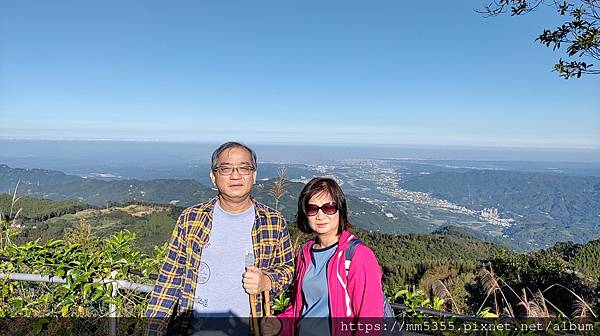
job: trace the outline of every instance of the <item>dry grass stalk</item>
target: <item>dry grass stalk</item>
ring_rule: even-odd
[[[10,218],[13,218],[12,216],[16,202],[21,198],[19,197],[17,197],[17,193],[20,182],[20,178],[17,182],[17,183],[14,190],[13,195],[11,202],[11,205],[9,215]],[[20,212],[21,208],[17,213],[14,218],[16,218]]]
[[[545,292],[549,290],[554,287],[559,287],[566,290],[569,293],[577,299],[577,305],[581,305],[585,307],[586,311],[586,316],[588,312],[590,314],[597,320],[598,316],[590,306],[581,296],[574,292],[570,289],[560,284],[555,283],[544,290],[543,292]],[[552,303],[548,302],[551,305],[563,316],[566,317],[568,316],[562,312],[559,311]],[[579,312],[580,315],[583,312]]]
[[[287,168],[285,167],[278,168],[276,181],[274,183],[273,188],[270,193],[275,199],[275,209],[278,210],[278,206],[280,198],[286,193],[286,189],[288,182],[286,181],[287,173]]]
[[[481,309],[487,300],[489,296],[493,294],[494,298],[495,311],[499,314],[500,313],[500,309],[497,298],[496,293],[500,288],[499,284],[496,278],[496,276],[492,269],[490,263],[490,271],[486,268],[482,268],[479,273],[479,277],[482,285],[486,293],[486,297],[482,305]]]
[[[528,300],[526,292],[526,289],[522,289],[522,294],[519,298],[520,302],[517,304],[525,308],[527,317],[536,318],[546,318],[552,316],[546,305],[546,301],[544,297],[542,292],[538,290],[538,292],[534,294],[532,300]]]
[[[493,294],[494,296],[495,311],[499,316],[501,313],[511,317],[515,317],[513,309],[501,288],[500,283],[501,282],[506,286],[518,297],[515,291],[499,277],[494,273],[491,263],[488,263],[489,270],[485,267],[480,270],[479,275],[480,280],[482,285],[486,292],[486,297],[478,311],[479,312],[483,307],[489,296]],[[505,303],[504,308],[501,309],[500,303],[498,302],[497,293],[500,293],[502,300]]]
[[[12,219],[12,225],[10,226],[15,227],[16,227],[17,224],[17,220],[22,210],[22,208],[19,208],[19,209],[15,215]]]
[[[486,291],[486,295],[490,295],[498,290],[500,290],[500,286],[493,270],[490,264],[490,271],[486,268],[482,268],[479,273],[479,275],[481,282],[483,286]]]
[[[580,318],[584,318],[588,317],[588,315],[589,309],[588,311],[589,306],[586,302],[581,299],[577,299],[573,305],[575,318],[576,317]]]
[[[442,299],[447,302],[451,302],[452,304],[452,311],[460,313],[460,312],[450,292],[446,286],[444,285],[442,281],[438,279],[432,284],[432,290],[434,295]]]
[[[20,183],[20,178],[16,184],[12,197],[10,207],[9,214],[5,221],[4,216],[0,211],[0,222],[2,223],[2,227],[0,229],[2,232],[2,237],[0,237],[0,248],[3,248],[7,246],[11,243],[10,239],[11,235],[10,229],[17,228],[17,221],[22,210],[20,207],[13,216],[16,204],[20,199],[20,197],[17,197],[18,188]]]
[[[527,295],[525,288],[523,288],[522,291],[522,295],[519,297],[520,301],[518,304],[518,306],[522,306],[525,310],[526,314],[526,316],[531,316],[532,312],[532,306],[531,308],[532,302],[529,301]]]
[[[532,317],[546,318],[551,317],[552,317],[552,315],[546,305],[546,300],[543,295],[543,294],[539,289],[536,294],[534,296],[534,303],[532,313],[536,315]]]
[[[95,247],[98,243],[98,238],[93,234],[92,229],[91,223],[85,220],[80,220],[76,225],[65,232],[63,238],[67,241],[73,243],[80,244],[91,248]]]

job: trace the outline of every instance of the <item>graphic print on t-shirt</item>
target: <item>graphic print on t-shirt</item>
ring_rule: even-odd
[[[198,281],[200,284],[204,284],[208,282],[210,278],[211,273],[209,265],[205,262],[201,262],[201,263],[198,276]]]

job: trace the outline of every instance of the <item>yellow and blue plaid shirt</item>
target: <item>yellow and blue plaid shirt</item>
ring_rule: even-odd
[[[180,216],[170,239],[166,256],[149,301],[146,317],[159,321],[150,333],[165,334],[168,321],[177,303],[176,315],[185,319],[190,316],[193,310],[193,302],[203,246],[208,241],[212,225],[213,208],[218,198],[216,197],[208,202],[185,209]],[[253,200],[255,204],[255,222],[251,232],[256,266],[272,280],[271,297],[278,295],[286,289],[293,278],[294,266],[294,257],[285,220],[279,212]],[[257,294],[256,307],[258,316],[262,316],[262,297]]]

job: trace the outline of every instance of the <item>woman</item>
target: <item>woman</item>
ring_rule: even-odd
[[[349,322],[357,322],[361,318],[383,318],[383,302],[381,282],[381,270],[373,252],[363,243],[356,245],[350,265],[346,270],[346,252],[350,242],[357,238],[348,231],[351,225],[348,219],[346,199],[340,187],[333,179],[320,177],[311,180],[303,189],[298,202],[297,225],[302,232],[314,234],[314,238],[302,247],[297,258],[292,304],[275,318],[265,318],[261,323],[263,335],[267,336],[279,334],[286,335],[333,335],[350,334]]]

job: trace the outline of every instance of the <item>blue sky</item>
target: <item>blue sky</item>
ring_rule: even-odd
[[[0,3],[0,138],[157,140],[166,141],[220,141],[232,139],[256,143],[338,143],[600,148],[600,76],[565,81],[550,69],[560,55],[533,41],[543,29],[561,23],[546,8],[523,18],[485,18],[473,11],[486,1],[425,2],[377,1],[4,1]]]

